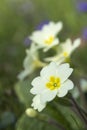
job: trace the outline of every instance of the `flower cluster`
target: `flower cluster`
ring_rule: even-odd
[[[57,36],[61,30],[63,26],[62,22],[56,22],[58,23],[50,22],[49,23],[45,25],[39,30],[34,31],[29,38],[31,40],[31,44],[29,49],[26,50],[27,55],[24,61],[23,68],[24,66],[24,69],[18,76],[19,79],[22,80],[27,76],[31,74],[37,67],[41,67],[42,68],[39,76],[33,79],[32,83],[31,83],[33,87],[31,88],[30,92],[35,95],[33,99],[33,102],[31,106],[39,111],[42,111],[46,106],[47,102],[49,102],[53,100],[56,96],[59,97],[64,97],[68,92],[70,90],[74,87],[73,82],[69,79],[68,79],[72,73],[73,69],[71,68],[70,67],[69,63],[65,63],[67,58],[70,58],[71,55],[74,50],[78,47],[79,47],[81,40],[78,38],[72,43],[71,39],[68,39],[64,42],[62,44]],[[49,57],[43,57],[42,62],[41,60],[39,50],[43,51],[41,52],[43,53],[47,53],[48,50],[49,52],[49,48],[52,52],[52,48],[56,53],[57,54]]]

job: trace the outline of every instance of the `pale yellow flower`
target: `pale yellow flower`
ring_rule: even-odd
[[[32,39],[30,40],[37,44],[40,48],[44,48],[44,51],[46,51],[53,47],[54,46],[58,44],[59,44],[59,39],[57,38],[56,37],[58,33],[59,33],[62,28],[63,24],[62,26],[62,22],[56,22],[58,23],[50,22],[49,23],[49,24],[42,26],[44,27],[40,30],[34,31],[30,37],[28,38]]]
[[[66,58],[70,57],[73,51],[78,47],[79,47],[79,46],[81,42],[80,38],[77,39],[72,43],[71,39],[68,39],[63,43],[59,45],[58,49],[57,53],[58,52],[56,55],[57,56],[46,58],[45,57],[45,61],[58,61],[59,63],[59,61],[63,62],[67,59]],[[61,50],[59,53],[59,47]]]
[[[33,72],[36,68],[41,67],[43,67],[45,64],[39,60],[38,50],[36,49],[38,49],[36,45],[33,43],[31,43],[31,45],[30,49],[27,49],[26,52],[27,54],[24,60],[23,65],[24,69],[18,76],[19,79],[22,80]]]
[[[74,86],[72,81],[68,79],[71,74],[73,70],[73,69],[68,66],[70,65],[66,63],[64,64],[58,65],[57,63],[53,62],[50,63],[50,64],[42,69],[40,73],[40,76],[36,77],[32,82],[33,83],[31,83],[33,87],[30,91],[32,94],[39,95],[39,99],[42,104],[43,104],[52,100],[56,97],[56,95],[59,97],[64,97],[68,92],[68,91],[72,89],[73,87]],[[35,102],[34,103],[35,105]]]

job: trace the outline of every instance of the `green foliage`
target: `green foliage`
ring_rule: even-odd
[[[30,93],[31,84],[30,86],[31,80],[26,80],[28,81],[21,81],[15,85],[15,91],[20,101],[27,106],[27,107],[31,105],[32,101],[32,95]]]
[[[32,76],[26,77],[28,78],[23,81],[19,81],[19,82],[15,84],[14,88],[17,95],[19,99],[26,107],[30,107],[32,100],[33,95],[30,93],[30,90],[32,86],[31,83],[34,77],[37,77],[35,76],[40,74],[38,74],[39,72],[39,70],[36,70],[35,72],[30,75]]]
[[[24,114],[20,119],[17,124],[16,129],[17,130],[22,130],[26,129],[27,130],[32,130],[30,129],[35,130],[58,130],[58,128],[57,128],[51,124],[50,123],[48,124],[41,121],[38,121],[40,120],[33,118],[35,119],[30,118]]]
[[[75,66],[75,69],[76,67],[79,72],[80,73],[81,71],[82,75],[86,75],[87,73],[87,55],[86,57],[87,53],[87,45],[84,45],[84,46],[78,49],[78,51],[75,51],[74,55],[73,53],[72,61]]]
[[[39,130],[43,130],[43,129],[47,130],[52,129],[50,130],[54,129],[54,130],[58,129],[58,128],[55,127],[57,127],[54,122],[52,122],[53,119],[55,122],[55,118],[57,123],[58,121],[58,124],[62,125],[66,130],[75,130],[73,129],[80,130],[86,130],[83,128],[83,124],[79,118],[75,114],[72,110],[69,109],[71,108],[67,108],[64,106],[62,106],[58,104],[54,105],[56,104],[52,102],[48,104],[46,108],[42,113],[45,113],[45,115],[44,117],[41,113],[37,113],[39,114],[39,119],[38,117],[34,118],[29,118],[27,115],[23,114],[23,115],[19,120],[16,125],[16,130],[23,130],[25,128],[27,130],[33,129],[34,130],[38,129]],[[61,129],[59,127],[59,130]]]

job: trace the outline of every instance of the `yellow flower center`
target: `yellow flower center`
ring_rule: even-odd
[[[60,78],[58,77],[51,76],[49,82],[46,83],[46,87],[51,90],[58,89],[60,86],[61,85]]]
[[[49,45],[52,44],[52,43],[54,39],[53,35],[52,37],[51,35],[49,38],[45,40],[45,44]]]
[[[68,57],[68,52],[64,52],[63,55],[64,57]]]

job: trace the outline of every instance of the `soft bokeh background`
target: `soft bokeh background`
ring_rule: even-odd
[[[15,125],[17,121],[25,109],[25,104],[21,103],[14,90],[14,84],[18,81],[17,77],[18,73],[22,70],[22,63],[25,56],[25,49],[30,46],[29,45],[29,41],[27,37],[30,35],[33,30],[37,28],[37,26],[43,22],[49,21],[53,21],[55,22],[59,21],[63,21],[64,27],[61,33],[60,32],[60,37],[61,41],[69,37],[72,39],[79,37],[83,38],[82,39],[82,42],[81,47],[77,50],[75,52],[72,59],[73,63],[74,64],[86,75],[87,71],[87,19],[87,4],[86,2],[83,6],[81,2],[85,2],[86,1],[80,0],[1,0],[0,3],[0,130],[13,130],[15,129]]]

